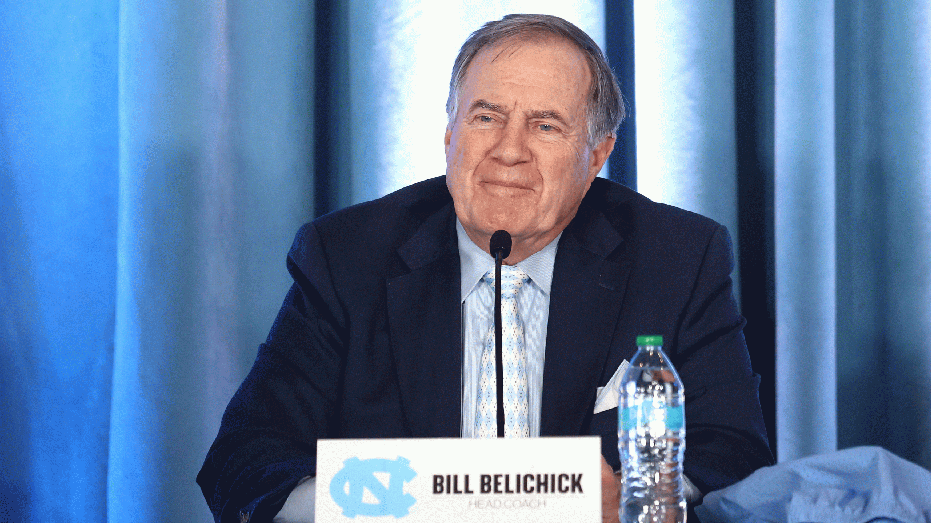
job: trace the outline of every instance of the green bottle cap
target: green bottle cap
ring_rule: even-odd
[[[663,346],[663,339],[661,335],[641,335],[636,337],[636,342],[637,346]]]

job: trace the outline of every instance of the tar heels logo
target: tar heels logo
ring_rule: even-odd
[[[372,516],[385,516],[389,515],[399,518],[407,515],[410,508],[416,501],[412,495],[403,493],[403,484],[410,481],[416,476],[416,472],[410,468],[408,459],[399,456],[396,460],[378,459],[360,460],[357,456],[344,461],[344,468],[335,475],[330,484],[330,493],[333,499],[342,509],[345,516],[353,518],[357,515]],[[383,485],[375,475],[378,471],[390,474],[388,486]],[[378,503],[363,502],[364,489],[368,490],[378,501]]]

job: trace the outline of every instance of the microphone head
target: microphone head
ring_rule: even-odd
[[[512,240],[510,234],[504,230],[498,230],[491,236],[489,249],[492,256],[495,256],[497,251],[501,251],[501,260],[505,259],[510,255],[512,244]]]

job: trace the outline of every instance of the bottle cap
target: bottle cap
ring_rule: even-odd
[[[663,346],[663,339],[661,335],[641,335],[636,337],[636,346]]]

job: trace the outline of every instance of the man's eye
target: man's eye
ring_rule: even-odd
[[[539,123],[538,128],[542,131],[548,132],[556,130],[555,129],[554,125],[542,123],[544,124],[540,124]]]
[[[491,123],[493,120],[493,118],[487,115],[480,115],[478,116],[477,117],[478,121],[482,122],[483,123]]]

